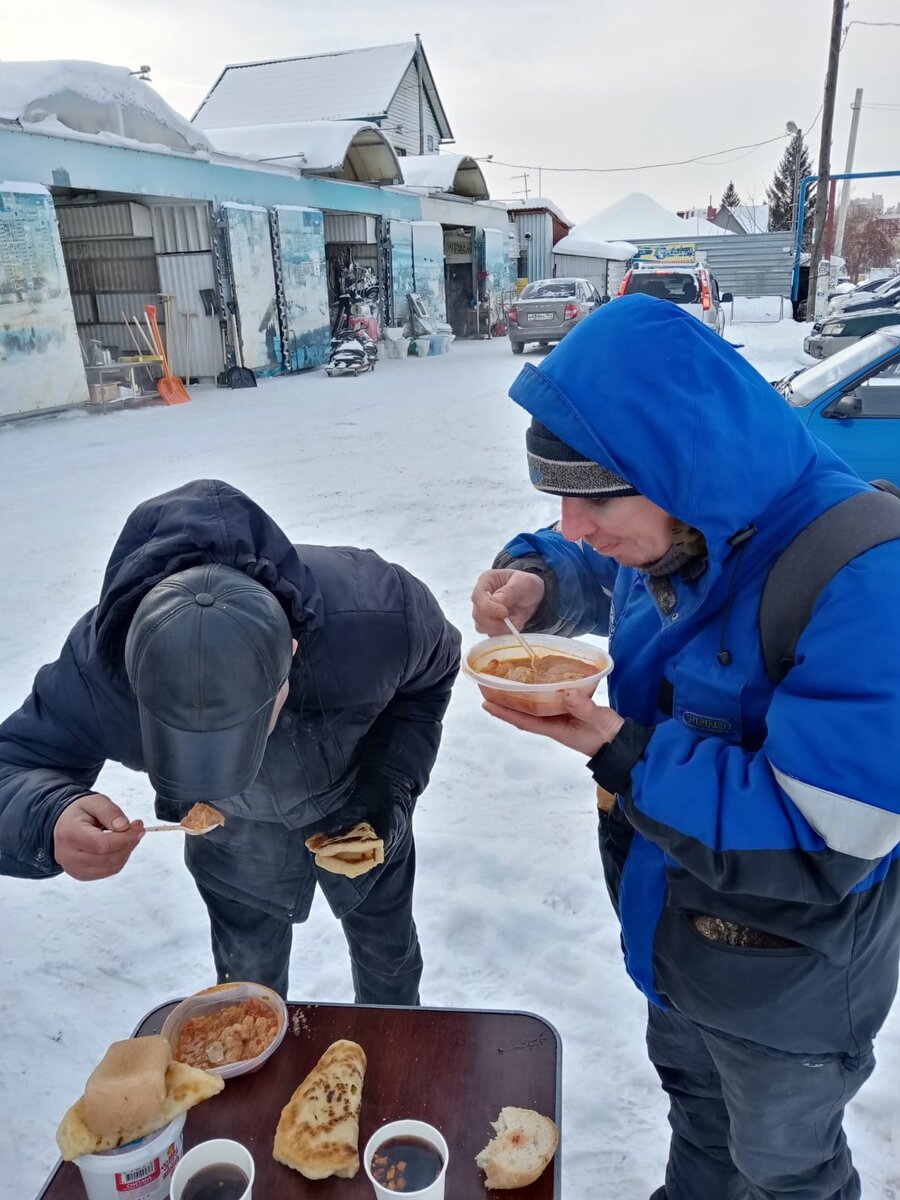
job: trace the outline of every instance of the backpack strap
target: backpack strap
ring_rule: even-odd
[[[881,480],[872,482],[877,490],[858,493],[828,509],[797,534],[771,567],[764,586],[759,613],[759,626],[763,655],[768,676],[777,686],[794,665],[797,643],[810,619],[821,592],[838,571],[862,553],[882,543],[900,538],[900,488]]]

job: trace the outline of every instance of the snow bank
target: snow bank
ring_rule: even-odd
[[[616,261],[625,261],[633,257],[637,252],[637,247],[628,242],[620,241],[611,242],[592,236],[591,232],[587,230],[583,236],[577,230],[563,238],[553,246],[553,253],[605,259]]]
[[[0,121],[43,132],[84,135],[108,142],[135,143],[185,152],[210,150],[206,136],[177,113],[146,83],[130,73],[127,68],[78,60],[0,63]]]

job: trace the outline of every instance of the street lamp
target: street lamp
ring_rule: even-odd
[[[786,132],[795,138],[796,149],[794,159],[794,177],[792,193],[792,211],[791,226],[792,232],[796,233],[798,218],[800,177],[800,168],[802,152],[802,130],[794,121],[787,121],[786,126]]]

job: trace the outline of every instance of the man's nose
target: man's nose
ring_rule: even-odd
[[[560,528],[562,533],[568,540],[575,541],[587,536],[595,529],[595,523],[593,519],[589,502],[575,497],[563,497],[561,503],[561,515]]]

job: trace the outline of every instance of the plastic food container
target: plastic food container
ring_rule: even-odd
[[[160,1032],[169,1040],[174,1057],[182,1027],[188,1019],[213,1013],[227,1007],[252,999],[260,1000],[270,1008],[278,1019],[279,1025],[274,1039],[262,1053],[250,1059],[208,1067],[210,1071],[226,1079],[256,1071],[269,1059],[284,1039],[288,1024],[288,1012],[285,1003],[277,993],[263,985],[250,982],[235,982],[215,986],[187,998],[177,1005],[167,1017]]]
[[[88,1200],[150,1200],[165,1200],[169,1195],[172,1176],[182,1156],[184,1126],[187,1113],[181,1113],[166,1127],[151,1135],[122,1147],[96,1154],[85,1155],[75,1160],[79,1168]]]
[[[480,641],[468,650],[462,664],[462,671],[477,683],[485,699],[493,703],[541,717],[561,715],[567,712],[563,697],[567,690],[583,691],[588,697],[592,696],[600,682],[612,671],[614,664],[609,654],[600,648],[578,640],[546,634],[530,634],[526,637],[536,651],[544,651],[580,660],[596,667],[596,671],[588,676],[565,683],[527,684],[481,673],[480,669],[492,659],[503,660],[525,658],[525,651],[511,633]]]

